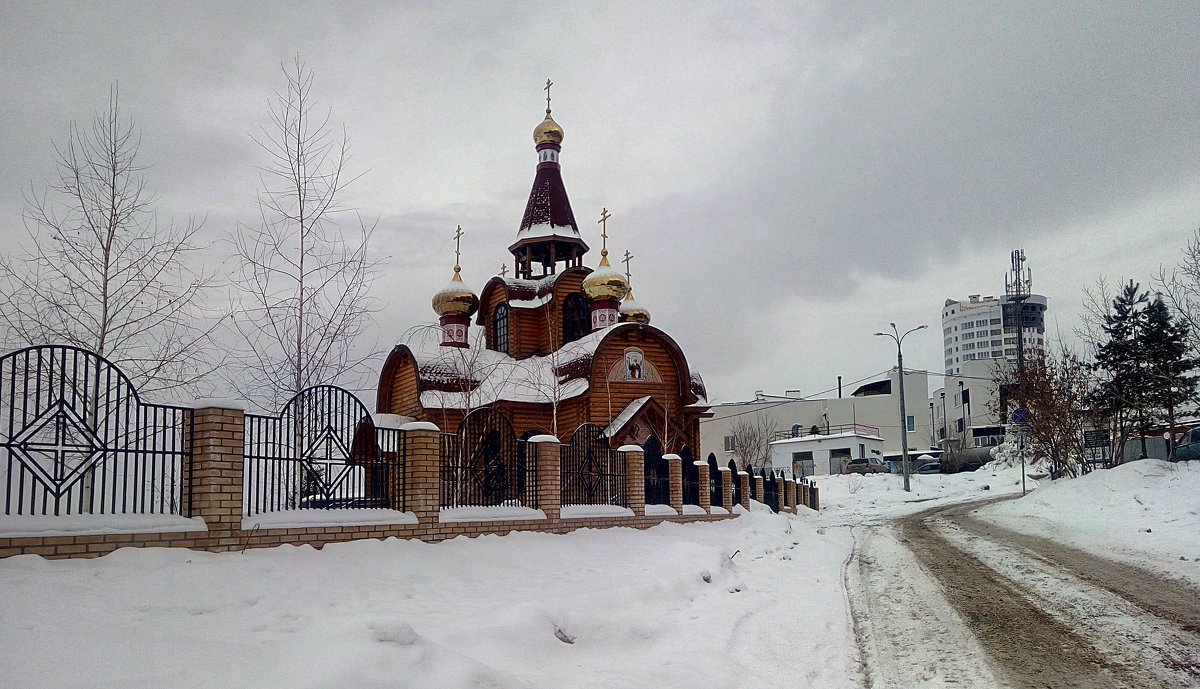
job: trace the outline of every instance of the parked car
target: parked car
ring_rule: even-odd
[[[1178,440],[1173,452],[1172,461],[1186,461],[1200,459],[1200,427],[1196,427],[1188,431]]]
[[[938,462],[934,461],[932,462],[927,462],[918,467],[914,472],[918,474],[938,474],[942,473],[942,465]]]
[[[876,457],[869,457],[867,458],[858,458],[848,460],[845,465],[845,473],[871,474],[876,473],[888,473],[888,467],[882,460]]]

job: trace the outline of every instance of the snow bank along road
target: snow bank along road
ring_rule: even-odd
[[[1019,534],[970,516],[978,503],[941,506],[893,522],[856,528],[854,552],[847,569],[847,584],[868,687],[908,688],[925,686],[1043,688],[1200,687],[1200,592],[1186,584],[1091,555],[1039,537]]]

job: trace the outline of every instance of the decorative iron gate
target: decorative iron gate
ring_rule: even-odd
[[[724,490],[723,481],[722,473],[719,470],[715,454],[710,453],[707,462],[709,469],[709,479],[710,505],[714,506],[723,507],[723,494]]]
[[[761,471],[764,485],[763,492],[763,503],[770,507],[775,513],[780,511],[778,486],[773,471],[764,467]]]
[[[645,503],[670,505],[670,480],[669,463],[663,456],[661,445],[656,437],[652,435],[645,441],[644,449]]]
[[[245,415],[243,500],[245,516],[294,509],[406,508],[405,463],[406,441],[404,431],[376,428],[368,410],[353,393],[338,387],[325,385],[304,389],[286,403],[278,416]]]
[[[683,504],[699,505],[701,488],[699,480],[699,468],[696,464],[688,447],[684,446],[681,451],[682,481]],[[704,486],[704,490],[708,490],[708,486]]]
[[[142,403],[131,381],[111,362],[92,352],[71,346],[49,345],[24,349],[0,357],[0,465],[5,488],[4,511],[5,515],[120,514],[191,514],[185,474],[190,469],[192,409]]]
[[[742,501],[742,496],[741,481],[738,469],[735,460],[731,458],[728,463],[729,472],[729,476],[732,483],[733,505],[739,505]]]
[[[610,505],[627,506],[626,468],[624,453],[612,450],[601,428],[594,424],[587,423],[578,427],[572,436],[570,444],[561,446],[561,499],[563,505]]]
[[[511,506],[538,507],[536,461],[527,459],[526,443],[517,439],[511,424],[500,412],[490,409],[477,409],[466,416],[454,435],[442,435],[441,480],[441,507],[481,506]]]

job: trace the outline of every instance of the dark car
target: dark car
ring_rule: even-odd
[[[938,462],[927,462],[919,466],[915,471],[916,474],[938,474],[942,473],[942,465]]]
[[[1186,461],[1200,459],[1200,426],[1189,430],[1178,441],[1173,453],[1172,461]]]
[[[875,457],[861,458],[847,460],[845,466],[845,473],[871,474],[876,473],[888,473],[888,467],[879,459]]]

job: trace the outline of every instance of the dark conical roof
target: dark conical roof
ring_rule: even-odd
[[[561,175],[561,171],[557,166],[539,165],[518,233],[518,241],[526,237],[557,235],[576,238],[580,237],[573,213]]]

